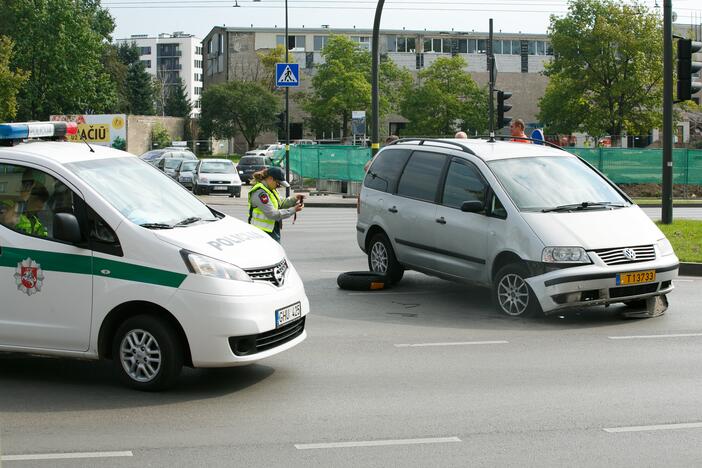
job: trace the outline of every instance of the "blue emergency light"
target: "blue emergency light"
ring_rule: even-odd
[[[15,141],[33,138],[59,138],[77,134],[77,124],[73,122],[26,122],[24,123],[0,123],[0,141]]]

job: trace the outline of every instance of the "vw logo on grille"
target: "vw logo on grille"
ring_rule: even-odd
[[[635,251],[631,248],[627,248],[623,250],[623,253],[626,258],[630,260],[635,260],[637,256]]]

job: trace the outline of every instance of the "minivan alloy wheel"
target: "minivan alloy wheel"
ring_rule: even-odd
[[[526,311],[529,305],[529,287],[522,277],[516,274],[508,274],[502,277],[497,287],[497,295],[500,307],[507,314],[513,316],[520,316]]]
[[[125,371],[130,378],[138,382],[149,382],[157,376],[160,369],[162,360],[161,353],[161,349],[158,342],[153,335],[147,331],[140,329],[134,329],[125,335],[120,345],[120,360]]]
[[[387,273],[388,267],[388,253],[385,247],[382,242],[375,242],[372,247],[371,252],[371,261],[372,271],[383,274]]]

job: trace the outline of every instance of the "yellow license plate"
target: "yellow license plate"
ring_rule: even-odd
[[[618,273],[616,277],[616,285],[626,285],[646,283],[654,282],[656,277],[656,270],[648,270],[646,271],[630,272]]]

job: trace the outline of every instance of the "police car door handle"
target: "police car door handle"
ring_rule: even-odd
[[[439,217],[441,218],[437,218],[436,221],[438,223],[444,225],[446,224],[446,221],[444,217]]]
[[[398,211],[396,207],[394,206],[388,209],[388,211],[392,213],[397,213]]]

